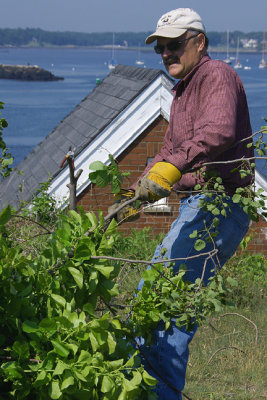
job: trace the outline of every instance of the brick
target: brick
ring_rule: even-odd
[[[147,158],[155,156],[160,150],[163,144],[163,140],[168,124],[162,117],[158,117],[117,159],[118,164],[120,171],[127,171],[131,172],[130,176],[125,179],[122,187],[127,188],[130,184],[134,183],[143,171],[147,162]],[[119,231],[129,234],[132,229],[142,229],[147,226],[151,226],[153,234],[158,234],[162,232],[167,233],[174,219],[178,216],[179,210],[179,198],[173,192],[167,202],[172,207],[172,213],[168,214],[160,213],[146,214],[142,213],[139,219],[133,222],[125,223],[119,226]],[[78,196],[78,205],[82,205],[86,211],[101,209],[105,216],[109,205],[113,204],[113,196],[110,192],[110,188],[98,188],[94,185],[90,185]],[[258,223],[253,222],[249,230],[248,235],[252,235],[252,239],[247,248],[251,253],[262,253],[267,255],[267,222],[261,218]]]

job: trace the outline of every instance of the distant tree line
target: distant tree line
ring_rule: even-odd
[[[56,32],[46,31],[41,29],[29,28],[24,29],[20,28],[15,29],[5,28],[0,30],[0,46],[37,46],[41,47],[46,46],[98,46],[110,45],[113,43],[113,32],[93,33],[88,33],[72,32],[68,31],[64,32]],[[145,45],[145,38],[152,32],[117,32],[114,36],[115,37],[114,44],[117,45],[133,47]],[[244,39],[256,39],[258,43],[257,51],[262,48],[262,44],[263,36],[262,32],[254,32],[246,33],[238,31],[230,32],[230,47],[236,47],[237,38]],[[208,32],[211,47],[226,47],[226,32]]]

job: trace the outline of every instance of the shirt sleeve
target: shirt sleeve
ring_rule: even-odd
[[[204,162],[212,161],[218,158],[220,154],[230,147],[235,140],[236,123],[237,119],[238,99],[240,89],[235,76],[234,71],[229,71],[219,67],[209,70],[203,77],[196,89],[196,98],[198,101],[198,105],[193,124],[193,137],[187,140],[183,141],[181,145],[171,153],[166,153],[168,146],[163,148],[165,160],[176,166],[181,172],[185,172],[193,167],[198,167]]]

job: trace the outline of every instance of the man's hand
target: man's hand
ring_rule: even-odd
[[[147,175],[144,176],[138,183],[136,189],[136,194],[140,200],[154,202],[162,198],[167,197],[171,194],[171,188],[174,184],[180,180],[182,175],[180,171],[173,165],[169,163],[165,162],[158,162],[151,168]]]
[[[122,189],[120,193],[116,195],[115,196],[115,201],[116,201],[113,205],[108,208],[108,214],[116,213],[114,217],[117,221],[117,222],[121,222],[123,220],[131,220],[135,219],[139,217],[139,213],[137,208],[135,206],[134,202],[131,204],[127,205],[121,209],[117,214],[116,211],[120,205],[129,200],[134,198],[136,193],[132,190],[126,190]]]

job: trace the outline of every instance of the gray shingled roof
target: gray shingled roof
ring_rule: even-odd
[[[66,116],[63,120],[41,143],[37,145],[21,163],[17,166],[17,170],[23,171],[23,175],[19,175],[14,171],[11,176],[0,183],[0,209],[9,204],[17,208],[19,204],[22,200],[29,201],[38,187],[39,183],[47,181],[48,176],[54,177],[60,172],[59,165],[71,146],[75,151],[75,155],[79,154],[105,127],[111,123],[114,118],[118,116],[133,100],[137,96],[154,80],[161,74],[165,74],[162,70],[158,70],[138,67],[118,65],[93,91],[78,104],[70,114]],[[22,188],[21,193],[18,187]]]

